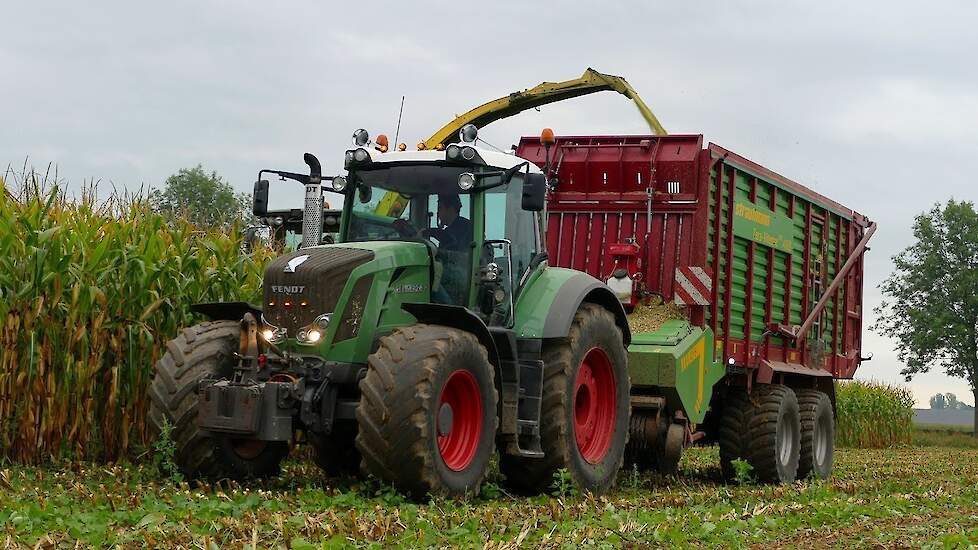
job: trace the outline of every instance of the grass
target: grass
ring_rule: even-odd
[[[974,437],[972,428],[967,426],[918,424],[914,426],[912,441],[914,446],[978,449],[978,440]]]
[[[836,400],[838,422],[836,436],[838,446],[869,448],[879,448],[911,443],[913,428],[913,411],[914,399],[912,394],[907,388],[875,382],[853,381],[836,383]]]
[[[951,547],[978,543],[978,450],[904,447],[880,450],[838,449],[835,476],[827,481],[802,481],[784,486],[725,485],[720,482],[715,448],[695,448],[684,457],[680,477],[668,479],[645,473],[622,472],[617,490],[601,498],[579,496],[511,498],[499,489],[499,479],[491,477],[484,497],[461,502],[439,500],[419,506],[375,484],[325,478],[311,463],[289,460],[280,477],[259,483],[195,487],[162,483],[148,467],[129,465],[103,466],[73,462],[54,467],[11,466],[0,474],[0,543],[9,547],[142,546],[248,548],[416,547],[555,548],[752,547]]]

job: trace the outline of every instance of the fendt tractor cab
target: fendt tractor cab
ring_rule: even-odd
[[[313,445],[319,464],[331,474],[366,472],[414,496],[475,494],[496,449],[507,486],[518,493],[540,492],[550,486],[555,472],[564,468],[583,489],[599,493],[610,487],[622,463],[630,415],[630,385],[625,358],[630,335],[622,303],[604,283],[582,272],[549,266],[541,237],[547,181],[543,172],[522,158],[476,147],[477,129],[469,124],[459,132],[459,142],[430,150],[386,152],[386,147],[373,147],[365,130],[354,133],[354,147],[345,153],[346,176],[322,177],[319,160],[307,153],[308,173],[295,178],[306,186],[303,246],[272,261],[266,268],[261,307],[240,303],[200,304],[193,309],[212,320],[186,329],[168,345],[152,385],[151,421],[158,427],[172,423],[178,464],[188,476],[242,477],[274,475],[298,431]],[[338,243],[321,245],[318,241],[324,181],[344,197]],[[255,196],[256,215],[263,216],[269,185],[259,180]]]

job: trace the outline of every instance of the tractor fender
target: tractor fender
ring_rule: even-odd
[[[248,313],[252,313],[256,319],[261,319],[262,313],[261,309],[245,302],[218,302],[214,303],[201,303],[191,305],[190,310],[191,312],[202,315],[212,320],[222,320],[239,321]]]
[[[578,273],[569,278],[560,286],[548,311],[543,328],[543,338],[559,338],[566,337],[569,332],[576,313],[583,303],[592,303],[600,306],[613,314],[617,324],[621,329],[625,347],[632,341],[625,311],[619,299],[608,286],[595,278],[583,273]]]
[[[490,363],[495,367],[500,368],[500,360],[497,347],[487,326],[480,318],[466,308],[460,306],[432,303],[403,303],[402,309],[417,318],[418,322],[456,328],[473,334],[486,349]]]

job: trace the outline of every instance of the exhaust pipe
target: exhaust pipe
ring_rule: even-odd
[[[322,220],[323,212],[323,201],[321,185],[322,178],[320,161],[311,153],[304,153],[304,160],[311,170],[305,186],[305,200],[303,220],[303,230],[301,248],[305,248],[319,245],[322,237],[323,224]]]

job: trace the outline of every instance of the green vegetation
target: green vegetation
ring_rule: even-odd
[[[263,258],[241,255],[239,230],[200,229],[182,219],[167,219],[153,212],[142,197],[118,196],[98,202],[89,188],[75,201],[41,176],[29,173],[11,193],[0,194],[0,457],[30,463],[57,457],[114,459],[147,447],[150,439],[145,420],[148,404],[146,389],[162,347],[181,327],[195,322],[187,307],[190,303],[223,300],[253,300],[258,294]]]
[[[914,446],[922,446],[956,448],[969,448],[978,449],[978,439],[974,438],[972,428],[961,426],[927,425],[915,424],[912,441]]]
[[[949,376],[962,378],[970,382],[973,392],[978,395],[978,303],[978,270],[975,265],[978,254],[978,213],[971,202],[950,200],[945,204],[935,204],[932,209],[917,216],[913,225],[915,242],[893,258],[895,270],[880,286],[885,299],[875,311],[879,317],[874,330],[895,340],[899,357],[906,365],[901,372],[909,382],[914,375],[929,372],[932,367],[942,368]]]
[[[179,223],[189,222],[197,227],[220,227],[226,229],[251,219],[251,197],[247,194],[235,194],[233,188],[215,172],[207,173],[200,164],[193,168],[180,170],[166,179],[163,190],[154,190],[149,197],[153,210]]]
[[[874,382],[851,381],[838,383],[836,389],[837,426],[836,433],[836,441],[838,446],[869,448],[882,448],[911,442],[914,399],[910,391],[905,388]]]
[[[312,463],[289,461],[281,476],[263,483],[190,486],[160,481],[152,467],[126,465],[102,466],[72,462],[49,467],[17,467],[1,471],[0,538],[11,547],[74,547],[77,540],[81,546],[266,548],[401,547],[569,548],[740,547],[953,547],[978,543],[978,450],[937,448],[841,449],[836,453],[836,474],[831,480],[798,482],[785,486],[723,485],[714,448],[695,448],[684,457],[680,478],[624,472],[617,489],[605,497],[574,496],[509,497],[498,489],[498,474],[490,476],[487,495],[471,501],[438,500],[422,505],[412,504],[378,484],[325,478]]]

